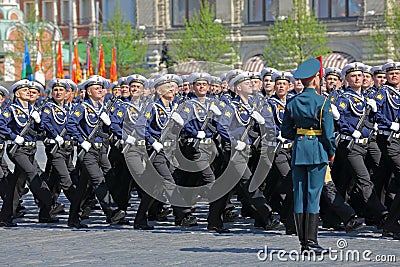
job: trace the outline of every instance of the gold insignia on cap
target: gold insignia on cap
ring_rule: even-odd
[[[396,65],[393,61],[393,65],[392,63],[393,67],[396,67]]]

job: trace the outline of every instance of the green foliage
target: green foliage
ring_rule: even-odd
[[[375,25],[374,30],[370,31],[369,42],[371,44],[370,48],[373,56],[380,56],[384,55],[385,59],[390,59],[396,61],[400,61],[400,49],[399,45],[400,31],[400,7],[396,0],[388,0],[385,7],[385,16],[384,21],[386,25]],[[387,7],[390,6],[390,8]]]
[[[215,15],[215,8],[208,2],[204,0],[204,4],[200,3],[201,5],[198,11],[195,10],[193,17],[191,17],[189,21],[185,19],[185,26],[183,30],[178,32],[173,35],[172,51],[174,61],[181,62],[191,60],[191,59],[199,61],[216,62],[227,64],[232,64],[235,55],[227,57],[227,54],[234,54],[235,51],[233,50],[232,45],[227,39],[229,32],[221,23],[214,23]]]
[[[265,49],[264,56],[268,61],[268,66],[280,69],[286,69],[286,70],[295,68],[303,61],[311,57],[315,57],[329,53],[330,51],[326,46],[326,28],[315,16],[313,12],[307,12],[306,0],[293,0],[293,8],[290,16],[282,20],[276,20],[274,24],[270,26],[267,33],[268,39]]]
[[[104,31],[103,26],[101,31],[103,47],[105,55],[106,62],[111,62],[111,54],[112,47],[116,47],[118,76],[124,76],[136,73],[140,73],[145,74],[146,71],[143,67],[145,63],[144,61],[147,53],[147,44],[143,42],[143,32],[132,28],[131,24],[126,20],[125,16],[121,11],[118,2],[117,3],[116,9],[112,18],[108,20],[106,26],[108,31]]]

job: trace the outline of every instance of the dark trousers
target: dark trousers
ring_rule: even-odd
[[[347,192],[349,192],[351,206],[355,209],[357,213],[368,218],[380,218],[386,209],[379,200],[376,193],[367,168],[364,161],[367,151],[367,145],[358,144],[354,144],[353,148],[350,152],[346,147],[349,141],[343,141],[339,143],[336,153],[335,161],[333,165],[333,169],[343,169],[347,171],[348,175],[336,176],[336,175],[332,177],[338,192],[345,198]],[[350,187],[350,186],[352,181],[354,186]],[[339,165],[340,161],[344,165]],[[336,159],[340,159],[337,162]]]
[[[49,189],[47,185],[40,177],[37,170],[37,166],[34,165],[35,160],[36,146],[31,146],[27,147],[23,146],[17,149],[14,155],[11,156],[8,152],[9,159],[15,164],[14,175],[20,179],[26,178],[29,183],[29,187],[34,196],[39,202],[40,211],[39,216],[44,218],[45,217],[50,217],[49,213],[51,208],[52,197]],[[13,211],[15,211],[18,204],[15,200],[15,195],[14,200]],[[9,152],[10,147],[6,150]]]
[[[81,203],[85,195],[89,181],[93,187],[97,198],[106,216],[110,218],[115,211],[118,210],[118,206],[114,201],[107,187],[105,180],[105,175],[112,169],[107,157],[107,147],[103,145],[101,148],[91,148],[84,156],[82,162],[81,162],[84,174],[80,176],[79,182],[77,186],[77,191],[73,200],[71,203],[69,220],[72,224],[77,221]]]

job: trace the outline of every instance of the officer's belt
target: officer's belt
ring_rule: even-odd
[[[211,144],[212,142],[212,138],[202,138],[204,139],[200,139],[199,143],[204,144]],[[186,139],[188,143],[194,143],[197,142],[195,141],[199,139],[196,138],[190,138]]]
[[[369,139],[367,138],[363,138],[355,139],[351,136],[345,135],[342,134],[340,138],[342,140],[350,140],[354,139],[354,143],[359,144],[367,144]]]
[[[138,146],[143,146],[147,143],[146,142],[145,140],[139,140],[135,142],[135,145]]]
[[[266,145],[271,147],[275,147],[279,144],[276,142],[268,141],[266,144]]]
[[[33,146],[31,147],[36,146],[36,142],[32,141],[30,142],[25,142],[24,141],[23,146]]]
[[[4,148],[4,144],[0,144],[0,150]]]
[[[297,128],[297,134],[302,135],[317,136],[321,136],[322,134],[322,130],[318,129],[317,130],[311,129],[309,129]]]
[[[101,148],[103,145],[103,143],[97,142],[93,142],[92,145],[97,148]]]
[[[392,131],[380,130],[379,129],[378,134],[388,136],[392,133],[390,132]],[[393,133],[393,138],[400,139],[400,133]]]
[[[292,143],[285,143],[287,144],[283,144],[282,147],[284,149],[290,149],[292,147]]]

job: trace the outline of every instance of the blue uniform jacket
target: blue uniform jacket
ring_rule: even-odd
[[[363,114],[366,107],[366,101],[365,97],[361,94],[359,94],[352,89],[348,87],[343,94],[338,98],[337,103],[337,107],[340,114],[340,118],[337,122],[338,128],[340,133],[346,135],[351,136],[356,129],[357,124]],[[370,129],[364,126],[363,128],[359,130],[362,134],[361,138],[368,138],[370,134]],[[370,120],[371,115],[366,119]]]
[[[4,136],[6,140],[14,140],[18,134],[19,135],[26,124],[30,116],[34,109],[29,103],[27,112],[18,100],[16,100],[8,107],[4,110],[0,116],[0,134]],[[25,137],[25,141],[29,142],[33,141],[37,141],[37,137],[28,133]],[[35,122],[31,125],[31,129],[35,131],[40,128],[40,124],[36,124]]]
[[[330,101],[316,93],[315,89],[311,88],[305,88],[302,94],[299,94],[288,101],[286,106],[282,125],[281,129],[282,137],[289,139],[294,140],[294,145],[292,149],[292,164],[297,165],[311,165],[324,163],[328,163],[328,158],[333,156],[335,152],[335,143],[334,126]],[[322,136],[310,135],[297,135],[297,128],[322,130]]]
[[[94,107],[92,101],[89,99],[85,99],[83,103],[76,106],[73,111],[70,117],[68,118],[66,128],[67,126],[67,134],[74,138],[74,140],[77,140],[80,144],[87,139],[89,135],[92,131],[100,118],[100,115],[104,110],[103,104],[99,103],[98,108]],[[103,138],[97,135],[93,141],[96,143],[103,143]]]
[[[65,127],[67,123],[68,118],[70,115],[67,109],[63,106],[58,105],[52,98],[47,103],[43,108],[41,114],[41,125],[40,129],[45,129],[46,137],[51,139],[55,139],[57,135],[59,135]],[[63,138],[66,140],[70,140],[70,138],[67,134]]]
[[[391,123],[395,121],[399,117],[400,99],[400,94],[399,90],[388,84],[382,86],[375,96],[375,100],[377,104],[378,111],[376,115],[376,121],[380,130],[390,130]]]

